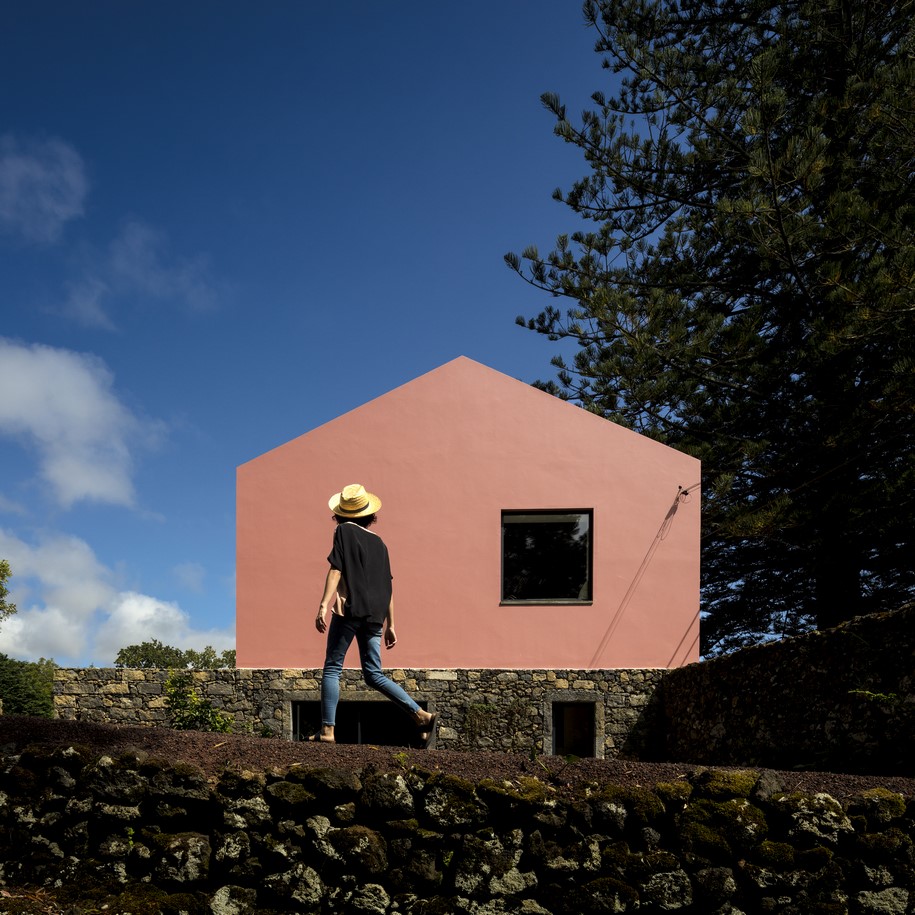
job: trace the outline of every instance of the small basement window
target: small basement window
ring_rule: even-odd
[[[414,746],[417,741],[417,728],[414,722],[396,706],[387,700],[373,701],[341,700],[337,707],[335,731],[335,741],[342,744],[372,744],[378,746]],[[293,701],[292,706],[292,740],[302,740],[319,730],[321,721],[321,701]],[[425,703],[420,702],[421,707],[425,708]]]
[[[558,756],[595,757],[596,739],[595,727],[596,723],[595,704],[590,702],[554,702],[552,708],[552,753]]]
[[[588,510],[542,511],[502,511],[502,603],[545,603],[549,604],[590,603],[592,599],[592,512]]]

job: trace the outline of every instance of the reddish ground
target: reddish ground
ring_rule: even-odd
[[[444,751],[362,745],[318,745],[246,736],[45,719],[19,716],[0,716],[0,754],[15,754],[29,744],[52,746],[83,745],[96,753],[116,756],[129,750],[193,765],[212,778],[226,768],[256,770],[282,769],[293,764],[360,771],[369,766],[392,770],[412,767],[444,771],[476,782],[482,778],[513,779],[519,776],[534,776],[554,786],[559,793],[594,783],[638,784],[644,786],[685,778],[698,767],[688,763],[650,763],[621,760],[582,759],[571,763],[559,757],[540,756],[535,758],[518,753],[470,751]],[[839,800],[869,788],[883,787],[915,798],[915,777],[784,771],[775,773],[784,790],[811,793],[823,790]]]

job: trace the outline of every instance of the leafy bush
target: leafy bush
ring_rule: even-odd
[[[166,698],[166,705],[172,727],[181,730],[195,730],[225,733],[231,732],[233,719],[227,714],[215,708],[209,700],[202,699],[194,688],[192,675],[187,672],[172,671],[165,684]]]
[[[0,653],[0,699],[2,699],[4,713],[37,716],[49,718],[53,716],[53,674],[56,666],[53,660],[41,659],[37,662],[29,662],[12,659]]]

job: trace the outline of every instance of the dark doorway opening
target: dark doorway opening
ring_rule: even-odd
[[[587,702],[554,702],[552,708],[552,724],[553,754],[560,756],[595,757],[596,727],[595,703]]]
[[[341,700],[337,708],[335,732],[336,742],[343,744],[371,744],[379,746],[416,746],[418,742],[418,730],[414,721],[399,708],[389,701],[373,701]],[[292,703],[292,740],[302,740],[319,730],[321,719],[320,701],[297,701]],[[424,710],[427,703],[419,702]]]

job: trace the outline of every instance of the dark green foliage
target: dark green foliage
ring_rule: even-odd
[[[556,197],[589,222],[542,257],[534,246],[505,260],[533,285],[570,302],[565,310],[552,304],[525,325],[538,332],[579,346],[570,364],[557,356],[558,378],[541,386],[588,409],[694,455],[703,461],[703,652],[710,655],[763,639],[898,606],[915,595],[915,381],[915,2],[850,4],[835,0],[729,3],[724,0],[589,0],[584,7],[606,69],[619,77],[610,96],[598,91],[576,124],[555,95],[542,96],[561,138],[582,150],[591,173]]]
[[[12,573],[8,560],[0,559],[0,620],[16,612],[16,605],[6,600],[8,593],[7,582]]]
[[[194,688],[191,674],[186,672],[172,672],[165,684],[166,702],[171,726],[180,730],[196,730],[229,733],[232,729],[232,717],[214,708],[210,702],[201,698]]]
[[[53,660],[41,659],[37,662],[29,662],[14,660],[0,653],[0,699],[2,699],[4,713],[45,717],[53,717],[53,674],[56,666]]]
[[[190,649],[184,650],[165,645],[158,640],[154,639],[137,645],[131,645],[119,650],[114,663],[115,668],[158,669],[219,669],[235,667],[235,650],[226,650],[217,655],[216,651],[211,646],[207,646],[200,652]]]

